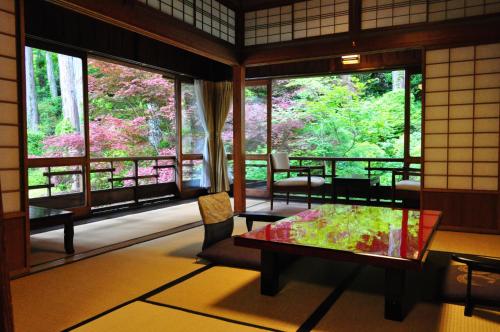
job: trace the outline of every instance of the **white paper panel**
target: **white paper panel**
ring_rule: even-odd
[[[0,156],[2,156],[0,159],[0,169],[11,168],[19,168],[19,149],[15,148],[0,148]]]
[[[448,189],[461,189],[463,190],[468,189],[472,189],[472,178],[470,177],[461,177],[449,176],[448,179]]]
[[[448,138],[448,134],[438,134],[436,135],[426,135],[425,138],[425,147],[447,147]]]
[[[447,177],[445,176],[426,176],[428,175],[424,176],[424,180],[426,188],[437,189],[446,189],[447,187]]]
[[[426,162],[425,165],[425,174],[430,175],[446,175],[447,173],[447,163],[445,162]]]
[[[0,145],[5,146],[12,146],[16,147],[19,146],[18,127],[2,125],[0,125]]]
[[[20,190],[20,172],[18,171],[13,170],[9,171],[4,171],[0,170],[0,178],[3,192],[4,191]]]
[[[486,178],[482,177],[474,177],[473,182],[473,189],[476,190],[489,190],[494,191],[498,190],[498,181],[497,177]]]
[[[18,122],[18,106],[17,104],[7,103],[0,102],[0,123],[11,124],[17,124]]]
[[[21,201],[19,192],[13,192],[9,193],[2,193],[2,197],[4,213],[15,212],[20,211],[21,207],[20,201],[21,203]]]

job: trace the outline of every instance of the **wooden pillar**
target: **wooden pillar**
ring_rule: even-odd
[[[4,224],[3,215],[2,200],[0,196],[0,308],[1,312],[0,317],[0,330],[2,331],[9,332],[14,331],[13,324],[13,318],[11,297],[10,288],[10,280],[7,261],[4,232]],[[1,189],[1,183],[0,186]]]
[[[234,201],[234,207],[235,213],[246,211],[245,173],[245,91],[245,67],[241,66],[234,66],[233,69],[233,147],[234,181],[233,185]]]
[[[410,135],[411,123],[410,125],[411,117],[411,87],[410,76],[412,72],[407,69],[404,71],[405,79],[405,93],[404,116],[404,165],[407,166],[409,165],[407,164],[410,160]]]
[[[176,123],[176,179],[176,183],[180,198],[183,197],[183,166],[182,143],[182,95],[181,82],[177,76],[175,79],[174,91],[175,97]]]

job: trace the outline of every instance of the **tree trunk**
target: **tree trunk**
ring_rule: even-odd
[[[78,101],[76,95],[75,82],[75,78],[73,64],[73,58],[69,56],[58,54],[59,69],[60,79],[60,83],[62,102],[63,117],[68,120],[76,132],[81,132],[79,117],[78,108]]]
[[[351,76],[349,75],[340,75],[343,85],[347,87],[350,92],[355,93],[356,91],[356,89],[351,79]]]
[[[392,71],[392,91],[397,91],[405,88],[405,75],[404,71]]]
[[[36,91],[34,71],[33,56],[33,50],[29,47],[25,47],[25,56],[26,78],[26,96],[27,118],[27,124],[28,130],[34,131],[38,131],[39,122],[39,118],[37,106],[37,96]]]
[[[10,289],[10,280],[7,263],[5,243],[3,214],[2,203],[0,198],[0,308],[1,312],[0,317],[0,331],[10,332],[14,331],[13,320],[12,305]]]
[[[82,61],[78,58],[72,58],[73,62],[74,76],[74,80],[75,78],[74,84],[76,96],[78,110],[78,114],[81,115],[83,114],[83,82]]]
[[[47,77],[49,85],[51,97],[57,97],[58,95],[57,85],[54,73],[54,67],[52,57],[52,53],[47,51],[45,53],[46,61],[46,65]]]
[[[158,106],[152,103],[148,103],[147,105],[149,116],[148,123],[148,140],[155,150],[158,155],[159,153],[159,148],[161,141],[162,136],[162,132],[160,127],[161,121],[160,117],[158,117],[157,113]]]

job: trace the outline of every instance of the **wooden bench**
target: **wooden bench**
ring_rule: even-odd
[[[64,246],[66,253],[70,254],[74,253],[73,239],[74,235],[73,220],[72,218],[73,212],[65,210],[59,209],[48,208],[30,205],[29,208],[30,230],[34,230],[54,226],[64,225]]]

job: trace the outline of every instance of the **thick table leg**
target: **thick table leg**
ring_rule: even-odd
[[[406,277],[405,270],[386,268],[385,285],[385,311],[384,315],[385,319],[400,321],[404,320],[405,312],[405,279]]]
[[[261,294],[264,295],[274,296],[278,293],[280,289],[279,280],[280,267],[279,260],[279,255],[274,252],[263,250],[261,250]]]
[[[65,222],[64,227],[64,245],[66,253],[71,254],[75,253],[74,252],[74,248],[73,243],[74,233],[73,222],[71,218],[70,220]]]

